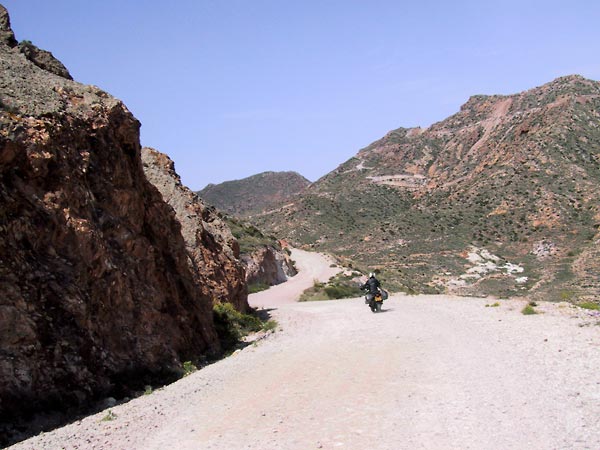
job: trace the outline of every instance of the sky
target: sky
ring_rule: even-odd
[[[53,53],[79,82],[96,85],[122,100],[141,123],[141,143],[171,156],[184,184],[196,191],[212,183],[244,178],[265,171],[296,171],[313,182],[394,128],[419,126],[426,127],[457,112],[472,94],[511,94],[539,86],[563,75],[577,74],[600,81],[600,3],[596,0],[397,1],[385,0],[174,0],[170,2],[151,0],[0,0],[10,13],[12,27],[18,40],[26,40]]]

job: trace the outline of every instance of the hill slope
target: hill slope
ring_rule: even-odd
[[[210,184],[197,193],[201,198],[223,211],[236,216],[242,217],[270,210],[273,206],[284,204],[306,188],[310,183],[307,179],[295,172],[264,172],[259,174],[239,180],[228,181],[217,185]]]
[[[600,270],[597,257],[600,172],[600,83],[577,76],[567,76],[529,91],[509,96],[474,96],[454,115],[426,129],[397,129],[363,149],[358,154],[312,185],[294,203],[255,219],[256,223],[293,242],[333,252],[367,269],[380,269],[388,284],[407,291],[436,292],[447,290],[461,293],[509,295],[534,292],[551,294],[553,299],[595,298],[600,292]]]

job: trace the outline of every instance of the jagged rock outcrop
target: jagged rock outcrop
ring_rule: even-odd
[[[20,43],[17,42],[10,24],[10,18],[7,10],[0,4],[0,43],[12,48],[18,46],[20,52],[24,54],[26,58],[32,62],[37,66],[45,70],[72,81],[72,77],[64,65],[49,52],[45,50],[40,49],[27,40]]]
[[[73,79],[66,67],[48,51],[41,49],[29,42],[21,42],[18,46],[20,51],[24,54],[26,58],[32,62],[37,66],[45,70],[67,79],[71,80]]]
[[[249,254],[242,255],[242,259],[246,268],[246,279],[249,285],[258,284],[273,286],[285,282],[291,277],[297,274],[296,270],[287,254],[283,251],[271,246],[264,246]]]
[[[206,206],[198,196],[182,184],[173,162],[168,156],[150,148],[142,148],[142,157],[144,170],[150,182],[157,187],[166,202],[172,206],[181,225],[182,232],[190,258],[189,263],[203,294],[212,298],[214,302],[230,302],[240,311],[248,311],[247,292],[244,268],[239,259],[239,246],[230,229],[219,217],[214,208]]]
[[[118,397],[145,385],[173,378],[185,360],[194,360],[220,349],[212,320],[212,300],[202,293],[189,266],[185,243],[175,214],[144,176],[140,154],[139,123],[121,102],[94,86],[85,86],[48,72],[29,61],[15,45],[6,10],[0,7],[0,293],[0,440],[6,441],[6,427],[37,412],[51,410],[66,411],[107,395]]]
[[[4,6],[0,5],[0,44],[6,45],[10,47],[15,47],[18,43],[15,37],[12,29],[10,23],[10,18],[8,12]]]

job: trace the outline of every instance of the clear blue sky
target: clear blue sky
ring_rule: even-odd
[[[27,39],[51,52],[63,62],[77,81],[98,86],[124,101],[142,123],[141,142],[170,155],[185,184],[196,191],[207,184],[242,178],[267,170],[294,170],[314,181],[354,155],[360,149],[396,127],[427,126],[452,114],[473,94],[508,94],[539,86],[559,76],[577,73],[591,79],[600,80],[600,2],[595,0],[490,1],[278,0],[186,0],[169,2],[150,0],[0,0],[8,8],[17,40]]]

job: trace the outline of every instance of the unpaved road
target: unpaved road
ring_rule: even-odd
[[[293,303],[273,291],[251,299],[253,303],[262,302],[279,322],[281,330],[229,357],[158,391],[113,408],[114,420],[102,421],[105,412],[18,444],[15,448],[173,449],[465,449],[600,449],[600,316],[567,305],[543,304],[536,308],[544,314],[525,316],[520,313],[524,301],[500,300],[500,307],[485,307],[495,300],[436,296],[393,296],[384,304],[384,313],[372,314],[361,299],[305,303]],[[312,276],[329,267],[329,261],[310,261]],[[293,253],[298,262],[305,261],[302,254]]]

